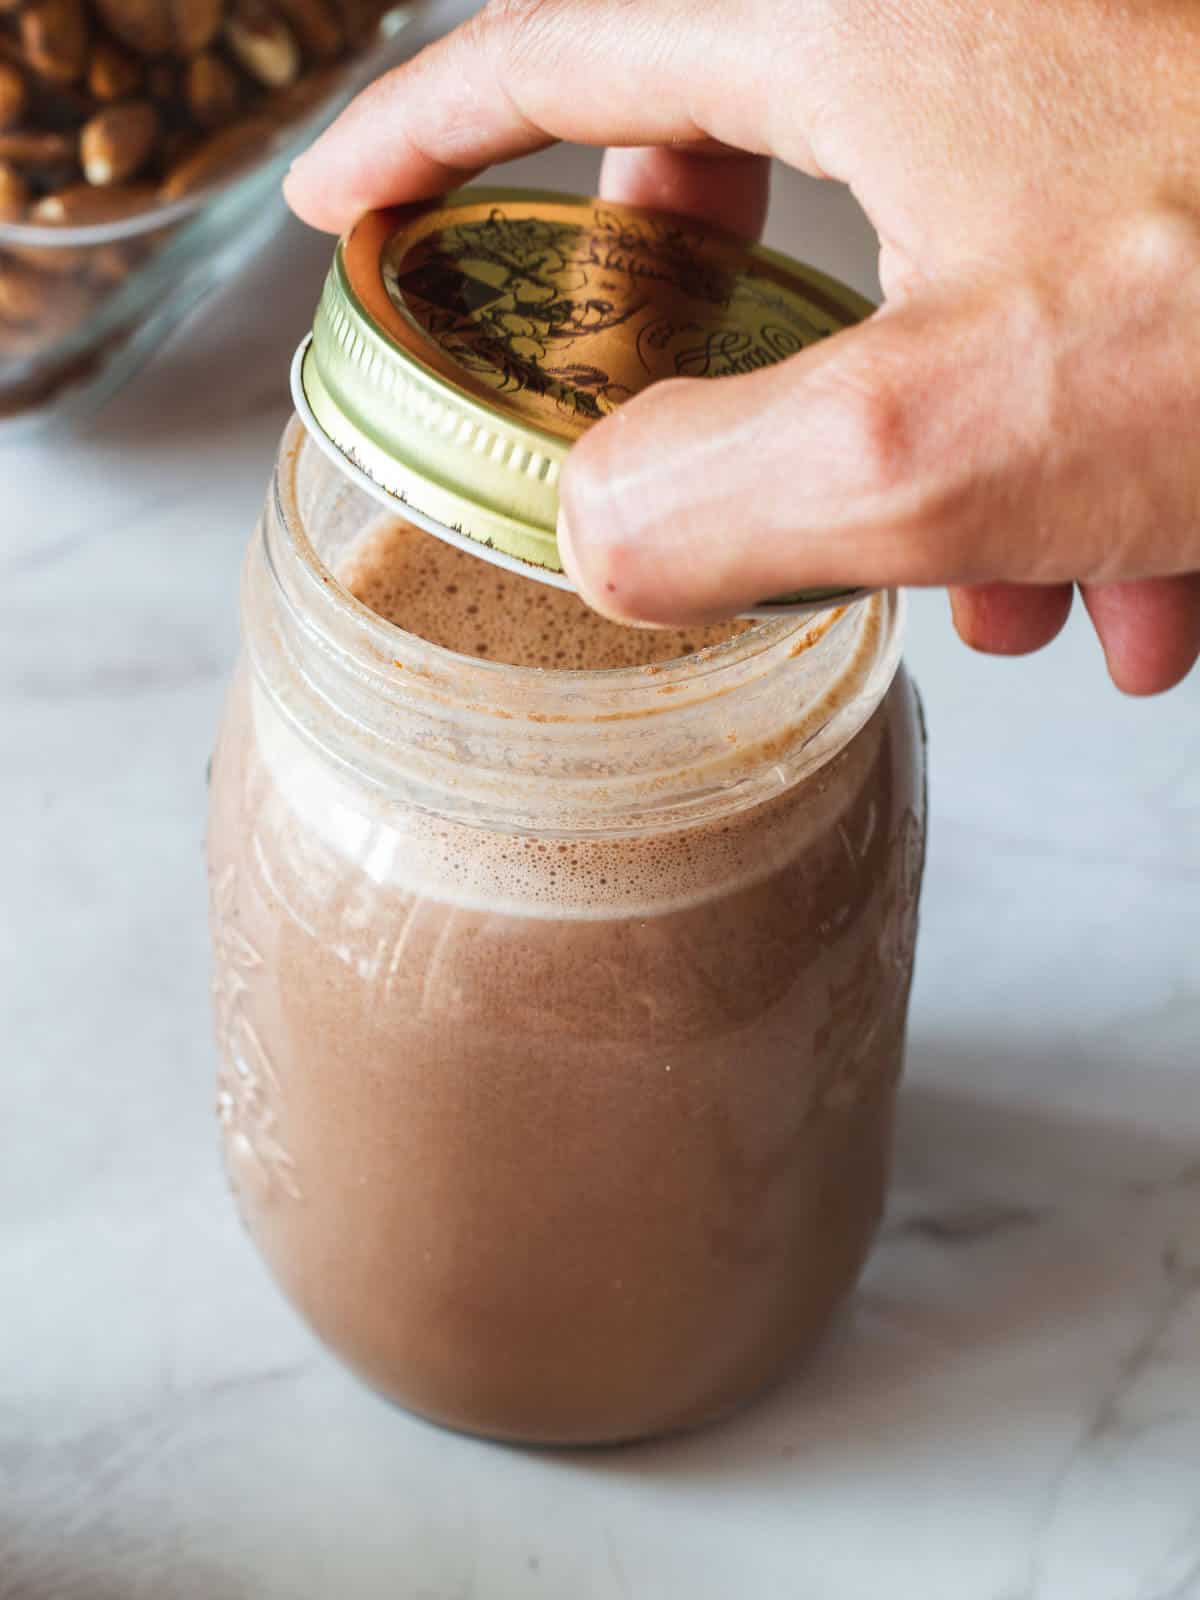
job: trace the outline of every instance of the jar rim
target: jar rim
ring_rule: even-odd
[[[477,679],[476,688],[486,697],[488,686],[501,683],[515,693],[598,690],[650,695],[659,703],[676,692],[684,682],[695,687],[728,668],[750,661],[784,643],[793,657],[819,646],[864,600],[843,603],[816,614],[759,619],[742,632],[689,654],[654,663],[612,668],[564,668],[525,666],[465,654],[417,635],[372,610],[349,591],[320,556],[306,529],[295,482],[301,450],[316,448],[301,420],[293,415],[285,431],[272,490],[277,518],[302,573],[309,599],[361,635],[362,642],[398,668],[425,669],[435,664],[462,680]],[[406,520],[405,508],[397,503],[396,520]]]
[[[354,529],[361,492],[318,450],[296,416],[284,432],[264,524],[246,570],[244,633],[257,678],[300,735],[375,786],[442,815],[573,833],[674,825],[749,805],[810,775],[846,746],[880,703],[899,666],[903,605],[895,591],[881,592],[824,616],[773,619],[690,656],[648,666],[585,671],[515,666],[460,654],[409,633],[370,610],[337,581],[306,522],[327,515]]]

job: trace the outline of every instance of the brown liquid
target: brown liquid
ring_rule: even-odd
[[[721,823],[638,838],[532,839],[441,821],[364,794],[304,744],[242,673],[215,760],[210,838],[222,1107],[228,1165],[248,1227],[287,1293],[326,1342],[373,1385],[411,1408],[457,1427],[525,1441],[608,1441],[690,1425],[728,1410],[777,1376],[819,1337],[858,1274],[883,1204],[895,1083],[900,1072],[921,856],[920,770],[911,692],[903,676],[852,744],[793,791]],[[427,622],[409,578],[414,542],[398,539],[359,548],[347,578],[360,594],[387,595],[390,614]],[[526,661],[542,658],[547,606],[506,607],[503,628],[522,618],[536,637],[489,629],[476,640]],[[400,549],[401,574],[381,559]],[[576,642],[573,662],[596,664]]]
[[[595,670],[634,667],[677,659],[741,633],[752,624],[739,622],[680,630],[633,629],[609,621],[590,609],[575,594],[510,573],[400,521],[387,521],[370,530],[353,548],[337,576],[356,598],[383,617],[433,643],[463,654],[519,666],[565,670]]]

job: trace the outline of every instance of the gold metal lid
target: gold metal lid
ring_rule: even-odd
[[[432,202],[366,215],[339,244],[309,339],[297,354],[292,385],[298,408],[319,443],[368,490],[440,536],[533,577],[567,588],[556,544],[559,479],[569,448],[585,429],[655,381],[669,377],[721,377],[771,365],[871,314],[870,303],[821,272],[686,218],[561,194],[473,187]],[[818,589],[764,603],[762,612],[820,609],[858,595],[856,590]]]

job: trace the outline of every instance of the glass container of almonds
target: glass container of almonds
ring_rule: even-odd
[[[360,85],[405,50],[416,5],[392,0],[0,0],[0,434],[99,403],[211,286],[230,275],[277,227],[284,213],[278,183],[289,161]]]

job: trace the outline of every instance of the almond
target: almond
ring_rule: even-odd
[[[224,0],[170,0],[174,40],[173,49],[176,55],[187,58],[208,47],[218,34],[224,9]]]
[[[153,186],[136,184],[99,188],[84,183],[74,185],[39,200],[29,210],[26,220],[33,225],[50,228],[84,227],[118,220],[143,211],[158,198]],[[59,276],[86,269],[104,246],[42,245],[8,245],[10,254],[50,275]]]
[[[207,47],[219,30],[224,0],[95,0],[98,11],[106,26],[119,41],[142,56],[153,58],[171,53],[185,58]]]
[[[83,128],[80,135],[80,165],[89,184],[102,187],[120,183],[135,176],[146,164],[153,152],[159,128],[158,114],[152,105],[143,101],[131,101],[99,111]]]
[[[136,93],[142,84],[142,68],[136,59],[117,45],[107,40],[99,40],[93,49],[87,72],[87,88],[95,99],[105,103],[124,99]]]
[[[293,30],[309,62],[321,63],[335,60],[342,52],[344,45],[343,29],[332,7],[327,0],[276,0],[277,9]]]
[[[236,74],[230,66],[220,58],[210,53],[203,53],[193,58],[186,70],[184,91],[189,111],[194,122],[203,129],[210,130],[218,128],[229,122],[237,110],[239,98],[239,84]]]
[[[69,134],[12,131],[0,134],[0,160],[10,162],[22,168],[41,168],[59,166],[74,162],[76,154],[76,140]]]
[[[331,95],[344,75],[345,67],[340,64],[316,69],[305,74],[288,88],[272,92],[263,102],[263,110],[281,126],[303,117]]]
[[[283,20],[264,6],[242,0],[225,24],[225,36],[230,49],[238,63],[248,74],[264,87],[277,89],[287,87],[298,78],[302,63],[300,51],[294,34]]]
[[[19,122],[25,112],[28,100],[28,93],[24,77],[16,67],[6,62],[0,62],[0,129],[9,129]]]
[[[99,189],[87,184],[77,184],[43,198],[33,206],[29,220],[40,225],[74,227],[119,220],[143,211],[156,200],[156,192],[153,186],[145,184],[123,184]]]
[[[178,200],[225,179],[262,153],[265,145],[277,134],[277,124],[272,118],[252,117],[212,135],[174,166],[160,187],[161,198],[166,201]]]
[[[24,217],[30,201],[30,192],[27,184],[17,169],[9,163],[0,162],[0,222],[11,222],[20,220]]]
[[[83,75],[88,57],[88,26],[81,0],[38,0],[20,15],[21,41],[31,68],[40,75],[55,82],[73,82]]]

